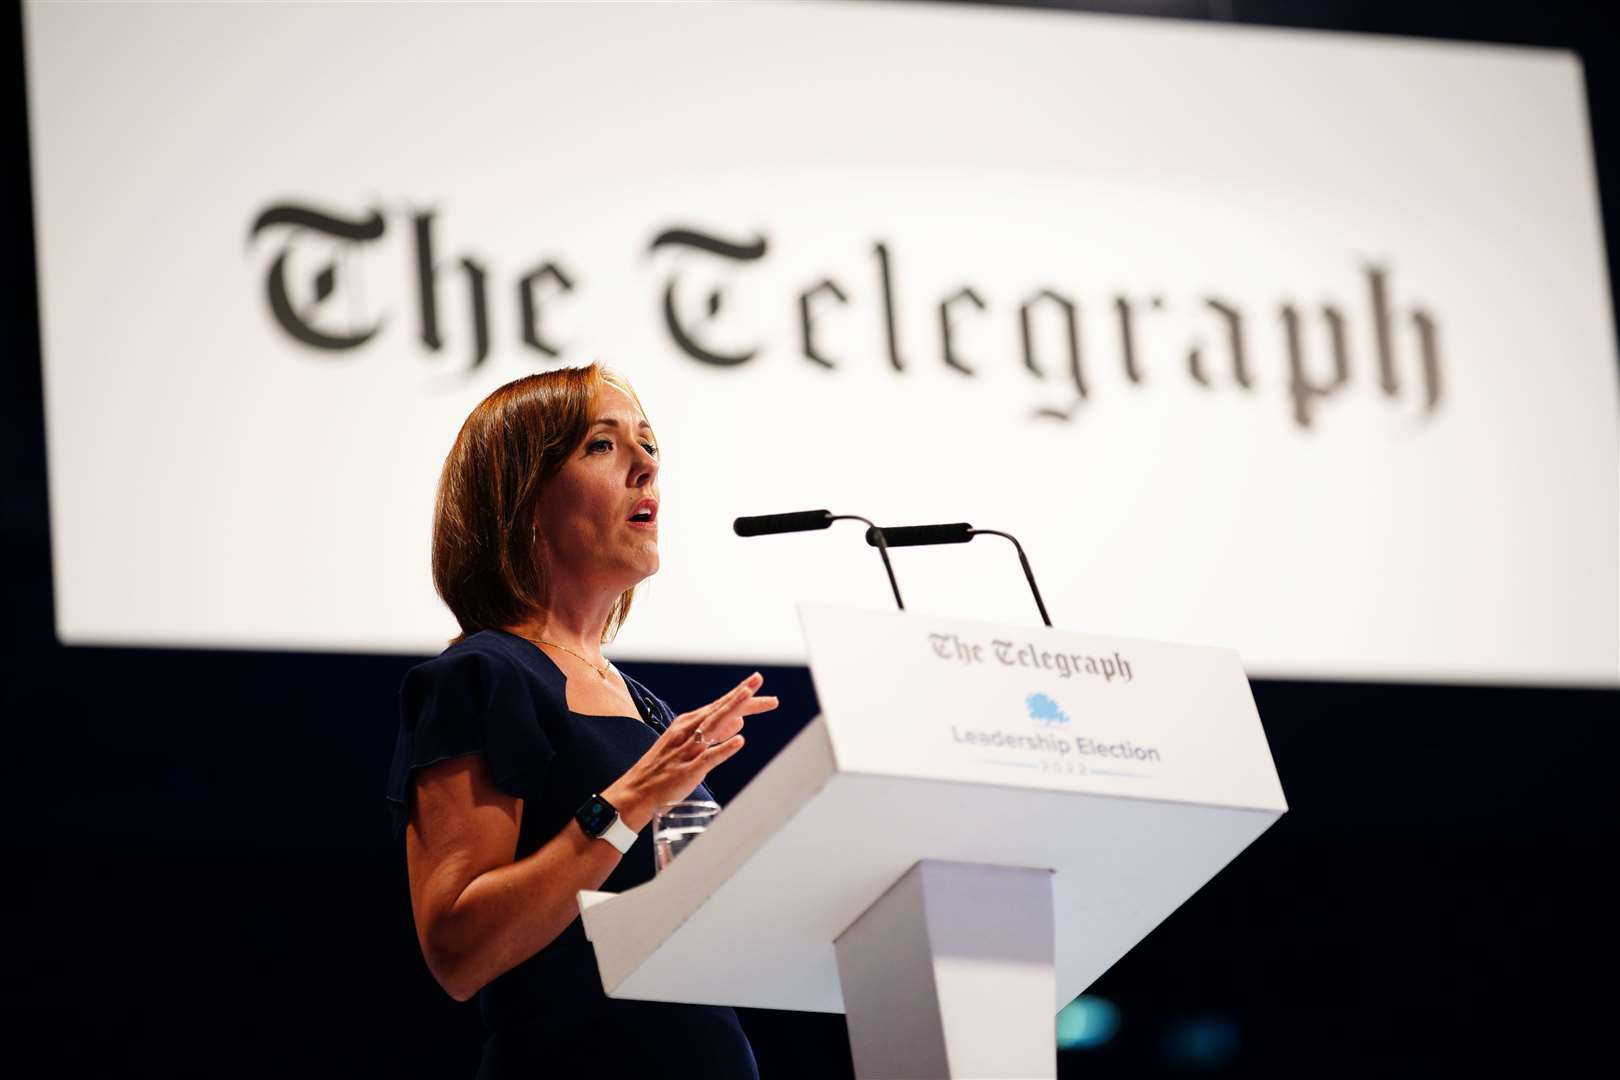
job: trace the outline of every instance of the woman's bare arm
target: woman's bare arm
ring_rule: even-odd
[[[418,940],[431,973],[454,999],[465,1002],[487,983],[550,944],[578,916],[577,891],[601,886],[622,857],[613,845],[590,837],[572,821],[524,860],[513,861],[522,813],[522,801],[495,788],[485,758],[475,754],[442,762],[419,771],[406,836],[407,864]],[[652,802],[625,786],[604,792],[629,827],[638,831],[651,820]]]
[[[406,834],[406,853],[413,912],[419,942],[431,973],[455,1000],[468,1001],[480,988],[549,945],[578,916],[577,891],[600,887],[622,856],[612,844],[590,837],[572,820],[532,854],[514,862],[523,808],[522,801],[496,788],[485,758],[474,753],[425,767],[415,775]],[[743,717],[776,708],[776,698],[753,695],[763,681],[757,673],[719,700],[678,718],[633,767],[602,792],[628,826],[638,832],[650,822],[656,804],[684,797],[717,765],[741,749]]]

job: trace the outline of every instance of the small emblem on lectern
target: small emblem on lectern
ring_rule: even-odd
[[[1027,696],[1026,703],[1030,717],[1043,725],[1049,727],[1069,723],[1069,718],[1056,701],[1044,693],[1036,692]]]

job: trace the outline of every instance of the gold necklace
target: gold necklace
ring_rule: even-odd
[[[560,644],[543,640],[528,638],[522,635],[518,635],[524,639],[538,645],[548,645],[562,650],[579,659],[598,674],[603,681],[607,681],[608,673],[612,666],[610,661],[603,666],[599,668],[585,657],[578,653]]]

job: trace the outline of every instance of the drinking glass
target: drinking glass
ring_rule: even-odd
[[[662,871],[695,837],[703,832],[721,809],[718,803],[706,800],[687,800],[656,806],[653,822],[655,871]]]

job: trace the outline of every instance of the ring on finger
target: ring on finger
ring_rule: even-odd
[[[709,741],[705,738],[701,727],[697,727],[695,730],[695,737],[702,745],[706,746],[710,745]]]

